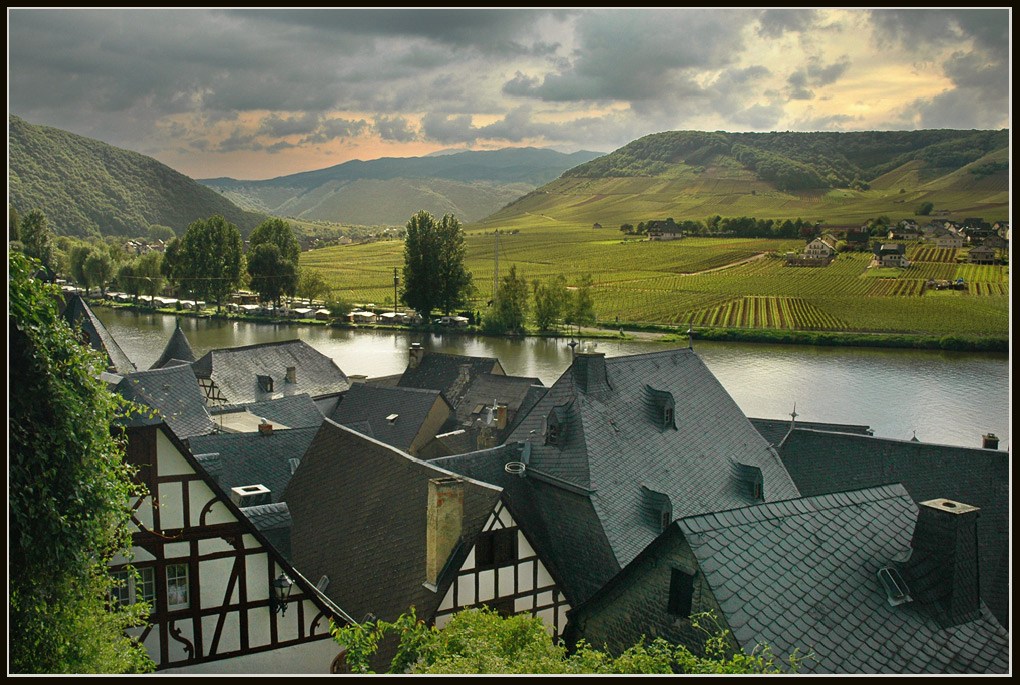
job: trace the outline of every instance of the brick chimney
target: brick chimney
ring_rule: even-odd
[[[438,583],[439,577],[450,555],[455,549],[461,538],[463,522],[464,481],[454,476],[428,480],[427,518],[426,583],[434,588]]]
[[[286,381],[293,384],[297,383],[296,376],[296,366],[287,366],[286,369]]]
[[[931,580],[936,583],[934,596],[944,612],[948,625],[958,625],[975,619],[979,614],[980,603],[977,531],[978,508],[973,506],[941,498],[920,503],[918,518],[912,542],[913,549],[926,559],[925,565],[931,570]]]
[[[420,343],[412,343],[409,350],[409,362],[408,366],[413,369],[418,367],[424,356],[425,352]]]

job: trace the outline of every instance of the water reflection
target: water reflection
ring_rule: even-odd
[[[748,416],[786,419],[795,406],[800,420],[870,425],[878,436],[909,440],[915,430],[919,440],[979,448],[982,434],[992,432],[999,436],[1001,449],[1009,448],[1009,364],[1006,355],[981,355],[968,353],[695,342],[696,351]],[[432,351],[498,358],[508,373],[540,378],[547,386],[556,380],[570,364],[571,352],[566,339],[509,339],[447,334],[429,334],[267,324],[185,317],[179,321],[197,356],[213,349],[300,338],[331,358],[349,375],[384,376],[401,373],[406,366],[409,345],[416,341]],[[175,317],[98,307],[97,314],[140,370],[154,364],[174,329]],[[598,341],[596,350],[614,356],[673,348],[673,343]]]

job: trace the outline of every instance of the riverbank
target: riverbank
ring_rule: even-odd
[[[1009,338],[953,335],[940,336],[919,334],[778,330],[694,326],[694,340],[819,346],[826,347],[855,347],[1009,353]],[[451,327],[438,325],[414,326],[383,324],[356,324],[344,322],[257,316],[205,310],[197,311],[156,308],[99,300],[92,305],[170,316],[230,320],[279,325],[295,325],[325,327],[349,330],[402,331],[462,335],[485,336],[478,326]],[[584,339],[659,342],[687,342],[689,329],[685,326],[643,325],[622,323],[611,328],[597,327],[582,327],[579,332]],[[531,338],[558,338],[567,339],[579,337],[576,328],[545,331],[530,330],[524,336],[500,336],[508,339]]]

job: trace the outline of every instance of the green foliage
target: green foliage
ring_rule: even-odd
[[[134,263],[135,276],[140,282],[139,291],[148,296],[150,300],[161,292],[164,278],[162,272],[163,255],[157,252],[152,251],[138,257]]]
[[[445,215],[439,222],[428,212],[423,210],[411,217],[406,226],[404,257],[402,300],[428,321],[432,311],[440,309],[448,315],[465,304],[471,291],[471,275],[464,266],[465,251],[463,230],[458,220],[451,215]]]
[[[167,225],[180,232],[196,217],[221,214],[247,232],[264,219],[266,215],[243,211],[217,192],[158,162],[152,158],[54,128],[32,125],[15,116],[9,115],[9,195],[11,204],[23,213],[34,207],[45,207],[53,230],[59,235],[90,236],[107,235],[130,236],[144,235],[152,224]]]
[[[694,673],[738,674],[796,672],[802,659],[794,654],[781,665],[766,647],[747,655],[730,647],[729,633],[721,628],[710,614],[692,616],[694,627],[704,633],[704,655],[696,655],[686,647],[673,645],[660,638],[646,644],[643,639],[617,657],[601,652],[582,642],[574,653],[569,654],[563,646],[554,644],[540,618],[524,615],[502,616],[487,608],[459,611],[441,631],[417,619],[413,609],[392,623],[378,621],[332,629],[334,639],[346,648],[346,663],[351,673],[371,673],[370,662],[382,638],[390,634],[399,635],[400,642],[388,673],[441,674],[661,674]]]
[[[249,252],[247,258],[247,266],[250,277],[250,287],[259,294],[260,298],[263,302],[271,302],[278,306],[282,294],[292,294],[295,288],[297,277],[295,263],[285,259],[277,245],[273,243],[263,243],[253,247]]]
[[[177,237],[175,232],[172,227],[157,224],[149,225],[148,233],[148,237],[153,241],[161,240],[165,243]]]
[[[206,220],[199,220],[190,224],[185,234],[179,241],[172,240],[164,257],[164,273],[170,281],[178,283],[188,291],[203,299],[215,301],[219,310],[221,300],[239,284],[243,270],[242,242],[238,229],[219,215],[215,215]]]
[[[592,277],[588,274],[584,274],[581,278],[579,284],[573,292],[566,306],[565,313],[565,322],[569,324],[582,325],[592,325],[596,319],[592,286]]]
[[[509,273],[501,278],[499,291],[491,309],[486,314],[483,323],[483,331],[488,334],[522,334],[529,306],[528,287],[527,281],[519,275],[515,265],[510,268]]]
[[[570,293],[566,288],[566,280],[562,275],[558,275],[549,283],[541,283],[537,280],[533,282],[534,300],[534,320],[539,329],[543,331],[549,330],[563,315],[570,298]]]
[[[81,268],[86,288],[99,287],[105,293],[106,286],[113,277],[114,269],[113,262],[108,251],[97,249],[92,249],[88,253]]]
[[[933,203],[929,201],[925,201],[914,211],[915,215],[924,216],[930,215],[934,207]]]
[[[57,312],[58,290],[51,290],[30,278],[35,266],[16,253],[9,253],[9,380],[18,391],[9,396],[8,524],[9,528],[9,656],[13,673],[82,673],[143,671],[152,669],[144,650],[124,635],[124,629],[140,620],[137,610],[107,604],[112,581],[106,569],[108,560],[129,548],[130,497],[140,495],[123,460],[123,448],[111,432],[111,425],[123,407],[97,376],[104,365],[99,355],[81,344]]]
[[[310,304],[312,300],[328,297],[331,291],[331,287],[322,275],[320,271],[307,268],[301,268],[299,275],[297,289],[297,293],[301,298],[306,299]]]
[[[15,217],[18,228],[17,236],[23,247],[25,255],[30,258],[38,261],[51,272],[54,270],[52,235],[48,227],[46,218],[42,210],[34,209],[19,220]]]
[[[300,245],[294,235],[289,223],[281,219],[273,218],[262,223],[253,232],[250,238],[250,248],[247,260],[247,268],[250,279],[250,287],[258,293],[262,301],[277,304],[283,294],[294,296],[298,285],[298,265],[300,254]]]

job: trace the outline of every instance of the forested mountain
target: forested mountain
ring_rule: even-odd
[[[379,224],[402,225],[416,210],[425,209],[436,215],[453,213],[466,222],[481,219],[537,187],[555,179],[566,170],[603,154],[595,152],[562,153],[547,149],[525,148],[509,148],[495,151],[468,151],[438,156],[403,158],[384,158],[368,161],[355,160],[324,169],[257,181],[242,181],[228,178],[200,179],[202,183],[222,193],[239,205],[248,209],[304,219],[371,225]]]
[[[610,154],[569,170],[563,176],[596,178],[641,176],[664,177],[676,176],[686,171],[697,173],[709,165],[738,167],[754,172],[759,180],[772,183],[780,190],[852,187],[854,181],[867,182],[911,161],[921,161],[930,179],[953,171],[1009,144],[1008,131],[919,130],[913,131],[732,133],[716,132],[680,131],[655,134],[638,139]]]
[[[607,155],[578,166],[484,220],[485,226],[522,225],[530,221],[594,223],[617,225],[666,218],[699,220],[718,215],[726,217],[801,218],[833,224],[851,223],[882,215],[905,218],[929,203],[937,216],[948,218],[980,217],[998,221],[1009,217],[1009,131],[918,130],[914,131],[729,133],[688,131],[666,132],[642,137]]]
[[[152,158],[54,128],[33,125],[11,114],[9,120],[9,201],[22,216],[35,209],[44,210],[49,226],[59,235],[116,235],[135,236],[144,235],[152,224],[168,225],[181,235],[191,222],[218,214],[235,224],[245,236],[267,217],[262,214],[243,210],[216,192]]]

